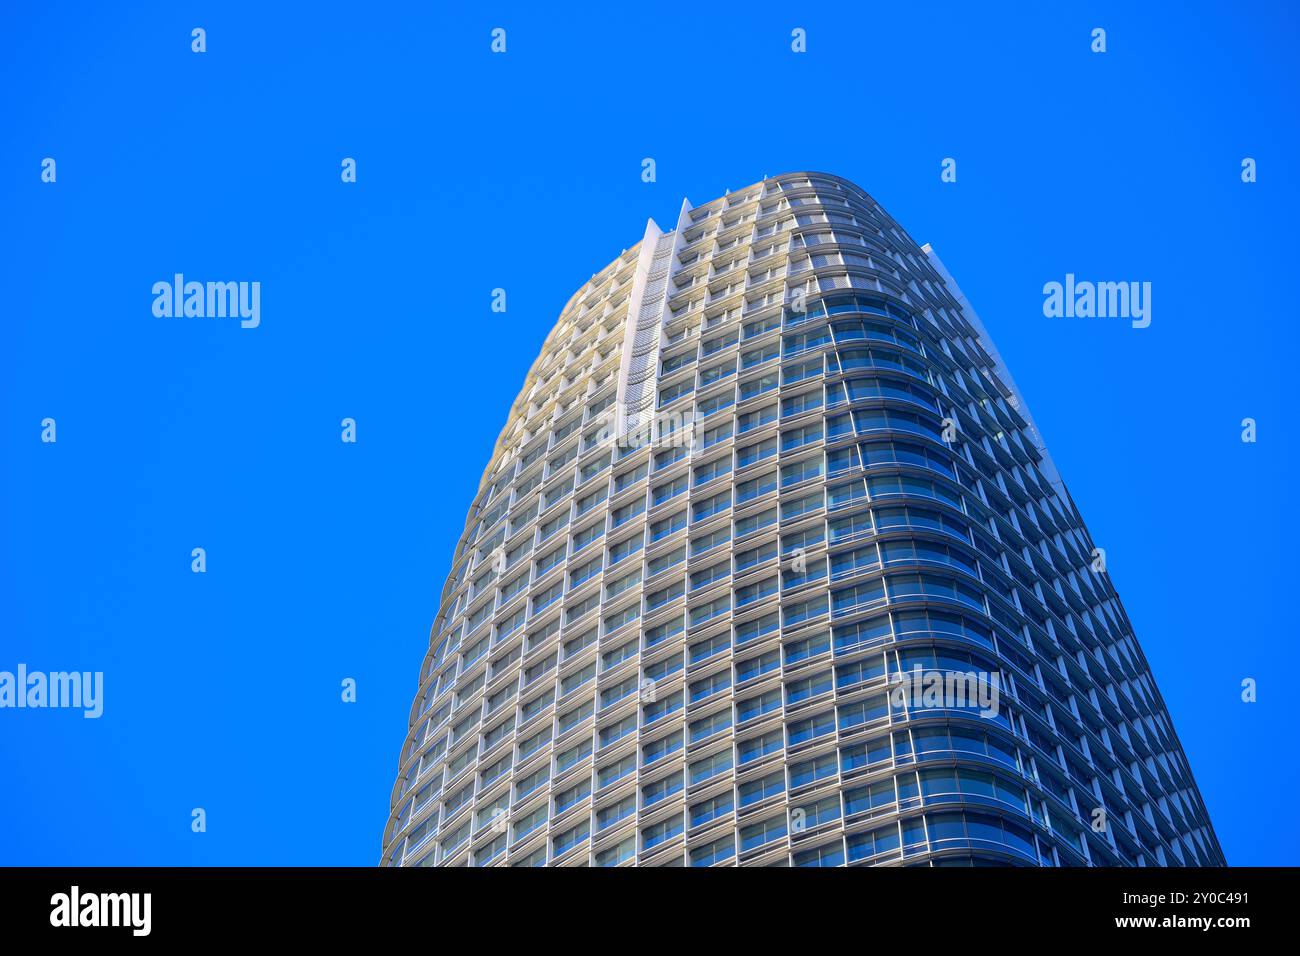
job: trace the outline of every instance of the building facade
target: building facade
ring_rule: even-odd
[[[867,193],[835,175],[798,173],[768,179],[681,214],[671,232],[649,223],[643,240],[590,279],[565,307],[513,407],[469,512],[424,660],[383,840],[383,865],[1220,865],[1225,862],[1186,759],[1103,563],[980,319],[930,248],[918,246]]]

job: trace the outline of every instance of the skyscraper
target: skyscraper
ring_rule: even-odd
[[[488,464],[452,564],[421,673],[384,836],[384,865],[1220,865],[1224,860],[1182,749],[1106,570],[1015,386],[979,319],[931,248],[918,246],[863,190],[831,174],[797,173],[765,180],[694,209],[685,203],[671,232],[649,223],[643,240],[590,279],[567,304],[528,376]]]

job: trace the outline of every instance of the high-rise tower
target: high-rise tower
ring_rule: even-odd
[[[831,174],[799,173],[769,179],[682,214],[671,232],[649,223],[643,240],[588,281],[566,306],[517,398],[470,510],[424,661],[384,837],[384,865],[839,865],[843,864],[1216,865],[1225,862],[1185,757],[1116,593],[1018,392],[974,311],[929,247],[921,248],[861,189]]]

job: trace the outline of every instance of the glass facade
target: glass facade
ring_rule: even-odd
[[[797,865],[1223,865],[1224,859],[1169,717],[1099,555],[982,323],[932,250],[920,247],[861,189],[833,175],[800,172],[766,180],[682,214],[671,232],[649,223],[644,240],[590,279],[566,306],[514,405],[470,510],[424,660],[384,836],[383,865]]]

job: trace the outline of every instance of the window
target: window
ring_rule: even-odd
[[[831,671],[827,670],[799,680],[792,681],[786,685],[787,704],[791,705],[796,704],[832,690],[833,684]]]
[[[681,749],[684,741],[684,734],[679,730],[643,746],[642,759],[643,766],[648,766],[665,757]]]
[[[705,846],[692,850],[690,856],[691,866],[710,866],[724,861],[733,857],[735,853],[735,840],[734,835],[729,835]]]
[[[845,856],[842,841],[838,841],[810,850],[799,852],[794,855],[794,865],[800,867],[812,866],[817,867],[836,867],[844,864]]]
[[[685,547],[679,547],[647,563],[647,576],[652,577],[680,563],[685,560],[686,551]]]
[[[779,690],[771,690],[761,695],[744,699],[737,703],[737,719],[742,722],[753,719],[779,710],[781,706],[781,695]]]
[[[689,775],[691,784],[693,785],[731,769],[733,765],[732,754],[730,748],[724,751],[691,763],[689,767]]]
[[[771,371],[757,378],[753,378],[741,383],[740,388],[740,400],[744,401],[771,390],[777,388],[779,377],[776,371]]]
[[[657,487],[652,493],[654,506],[657,506],[685,492],[689,486],[687,477],[683,475]]]
[[[760,656],[737,662],[736,667],[736,678],[738,683],[747,681],[780,668],[780,654],[776,651],[771,651]]]
[[[692,540],[690,544],[692,558],[729,541],[731,537],[731,528],[727,526]]]
[[[813,717],[792,723],[788,726],[789,743],[793,746],[834,732],[835,728],[834,714],[829,711]]]
[[[558,815],[577,805],[588,797],[591,791],[591,783],[588,778],[561,792],[555,796],[555,811]]]
[[[777,519],[777,511],[774,507],[761,513],[736,521],[736,537],[742,537],[763,529],[775,523]]]
[[[665,699],[650,704],[643,707],[643,726],[647,726],[660,719],[681,709],[684,701],[684,695],[680,690]]]
[[[647,808],[668,798],[682,791],[684,776],[680,771],[663,779],[642,787],[643,804]]]
[[[558,856],[586,841],[590,834],[589,821],[584,820],[578,825],[556,837],[554,843],[554,855]]]
[[[601,867],[616,866],[625,861],[632,858],[635,854],[635,836],[630,836],[615,846],[601,851],[596,857],[596,865]]]
[[[690,609],[691,626],[697,626],[728,612],[731,606],[731,595],[725,595],[705,604]],[[693,664],[697,660],[693,652],[692,659]]]
[[[788,831],[784,814],[742,828],[740,832],[740,850],[743,852],[779,839],[785,836]]]
[[[687,520],[685,510],[650,524],[650,538],[653,543],[686,527]]]
[[[784,734],[782,730],[778,729],[738,743],[739,761],[741,765],[754,761],[783,749]]]
[[[731,812],[734,807],[732,793],[728,792],[694,805],[690,809],[690,823],[692,827],[714,820]]]
[[[697,702],[714,694],[729,688],[731,684],[731,671],[727,669],[713,674],[690,684],[690,698],[692,703]]]
[[[743,434],[777,420],[777,407],[774,403],[755,411],[743,414],[737,419],[738,433]]]
[[[737,468],[743,468],[777,454],[777,438],[770,438],[756,444],[743,447],[737,451]]]
[[[777,486],[777,477],[775,472],[771,472],[736,485],[736,504],[740,505],[776,490]]]
[[[784,487],[817,477],[823,473],[821,456],[817,456],[789,465],[783,466],[781,470],[781,485]]]
[[[647,850],[664,843],[670,840],[683,832],[684,828],[682,817],[678,814],[650,827],[646,828],[643,833],[643,848]]]
[[[746,807],[785,792],[785,773],[779,770],[760,779],[739,786],[739,801],[741,808]],[[784,823],[784,814],[781,818]]]
[[[790,787],[797,787],[835,776],[838,771],[839,762],[837,753],[834,752],[792,765],[790,769]]]

